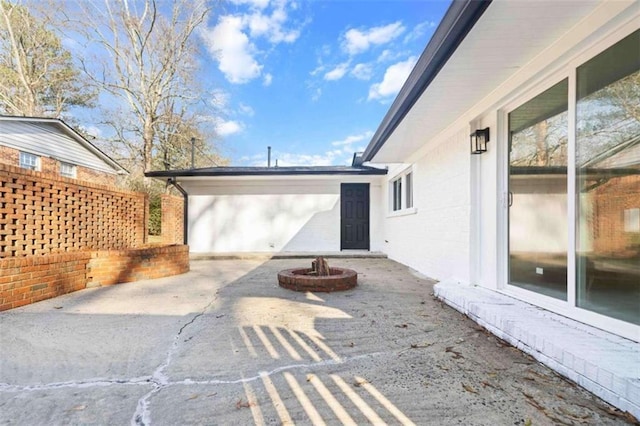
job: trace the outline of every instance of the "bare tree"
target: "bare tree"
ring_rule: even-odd
[[[30,116],[49,116],[58,117],[71,106],[90,106],[94,94],[83,80],[79,71],[73,63],[71,55],[62,45],[60,37],[54,30],[52,19],[53,13],[39,13],[37,17],[24,6],[0,0],[0,107],[6,114]]]
[[[89,29],[87,35],[92,42],[98,44],[107,55],[96,59],[100,66],[85,61],[85,69],[99,87],[124,103],[123,112],[130,117],[123,122],[119,119],[108,121],[116,132],[117,139],[130,150],[135,151],[134,156],[140,158],[143,170],[147,171],[152,168],[154,156],[158,154],[163,142],[159,136],[159,127],[172,116],[202,100],[203,95],[194,76],[197,69],[195,30],[205,21],[209,8],[204,0],[174,0],[162,3],[162,12],[155,0],[130,1],[126,0],[105,0],[102,4],[82,1],[77,3],[91,22],[82,26]]]

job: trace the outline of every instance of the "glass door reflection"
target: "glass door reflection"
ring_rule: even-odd
[[[567,300],[567,260],[568,238],[567,199],[567,115],[568,83],[566,79],[509,113],[509,222],[508,229],[509,241],[509,284],[562,300]]]

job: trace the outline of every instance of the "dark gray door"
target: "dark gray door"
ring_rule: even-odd
[[[370,213],[369,190],[369,183],[343,183],[341,186],[341,249],[358,249],[369,250],[370,246],[369,235],[369,217]]]

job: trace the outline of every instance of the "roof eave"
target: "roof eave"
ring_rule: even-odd
[[[221,177],[244,176],[269,176],[276,177],[299,176],[351,176],[374,175],[383,175],[387,174],[387,170],[378,168],[364,166],[347,170],[342,170],[338,171],[321,169],[315,170],[311,169],[299,170],[284,170],[281,168],[275,168],[260,170],[225,170],[221,168],[217,170],[203,169],[181,170],[157,171],[146,172],[144,176],[154,178],[168,178],[191,177]]]
[[[363,156],[363,161],[372,161],[375,156],[426,89],[446,63],[488,7],[492,0],[453,0],[450,6],[419,59],[366,148]]]

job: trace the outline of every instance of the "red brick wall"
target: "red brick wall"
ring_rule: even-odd
[[[0,164],[0,258],[4,257],[38,255],[87,249],[100,250],[119,249],[142,246],[146,241],[148,202],[145,194],[121,190],[113,187],[104,186]]]
[[[0,146],[0,163],[10,165],[19,166],[19,151],[5,146]]]
[[[113,186],[117,184],[118,178],[116,174],[99,171],[81,166],[77,166],[77,179],[102,185]],[[19,150],[0,145],[0,164],[5,164],[11,166],[19,167]],[[60,177],[60,161],[52,158],[40,156],[41,168],[41,172],[46,173]]]
[[[180,274],[189,271],[189,259],[188,246],[166,246],[114,251],[82,251],[70,253],[0,259],[0,311],[18,307],[86,288],[95,286],[108,285],[146,279],[151,279]]]
[[[117,175],[104,172],[98,171],[81,166],[77,166],[77,179],[79,180],[96,183],[101,185],[112,186],[116,186],[118,181]]]
[[[182,245],[154,247],[114,251],[101,251],[93,252],[89,264],[88,285],[102,286],[147,279],[152,279],[184,273],[189,271],[189,259],[188,246]]]
[[[640,177],[633,175],[632,176],[616,177],[601,185],[592,192],[593,212],[590,218],[591,234],[593,241],[593,250],[599,254],[622,257],[640,256],[640,248],[637,244],[639,234],[626,232],[624,228],[624,213],[625,209],[640,208]]]
[[[162,244],[184,244],[184,198],[167,194],[163,194],[161,197],[161,228]]]
[[[91,256],[91,252],[76,252],[43,256],[34,256],[19,258],[0,259],[0,311],[18,307],[82,289],[86,287],[86,269]]]

